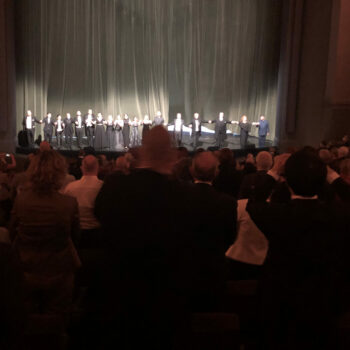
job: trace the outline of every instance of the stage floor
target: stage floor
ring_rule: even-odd
[[[241,149],[240,144],[240,136],[238,135],[228,134],[224,144],[223,148],[228,148],[235,151],[236,156],[240,157],[250,153],[257,154],[259,151],[268,149],[269,147],[276,146],[271,140],[267,140],[264,148],[258,148],[258,138],[253,136],[249,136],[247,146],[245,149]],[[198,148],[202,148],[206,150],[216,150],[214,135],[207,133],[202,133],[202,135],[199,139]],[[65,146],[61,147],[59,152],[67,156],[75,156],[79,154],[79,149],[76,144],[76,138],[73,136],[73,144],[71,149]],[[112,150],[106,149],[95,150],[96,154],[105,154],[113,158],[117,157],[121,154],[125,153],[125,149],[114,149]],[[182,142],[182,146],[186,148],[190,153],[195,152],[191,144],[191,139],[189,133],[184,133]],[[35,144],[35,148],[21,147],[16,147],[16,153],[21,154],[29,154],[39,148]],[[52,143],[54,149],[57,148],[56,138],[54,136]],[[85,136],[83,139],[84,146],[87,147],[87,139]]]

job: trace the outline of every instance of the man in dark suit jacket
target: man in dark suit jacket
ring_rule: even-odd
[[[26,116],[24,116],[22,124],[23,124],[23,127],[26,132],[28,141],[28,147],[32,147],[34,146],[35,132],[35,127],[36,123],[40,124],[40,122],[37,118],[33,116],[31,111],[29,110],[28,109]]]
[[[188,232],[188,236],[193,237],[191,249],[191,264],[186,268],[193,269],[191,275],[193,287],[193,297],[191,300],[191,306],[194,311],[217,311],[220,306],[219,303],[222,298],[227,276],[225,256],[225,252],[234,241],[236,236],[237,201],[232,197],[218,192],[213,188],[212,183],[218,172],[218,159],[210,152],[201,152],[195,156],[192,163],[191,172],[194,179],[194,186],[189,189],[189,194],[183,204],[188,212],[191,213],[192,220],[186,223],[186,229]]]
[[[287,160],[285,167],[285,176],[291,192],[291,201],[287,203],[271,203],[249,200],[247,210],[257,226],[266,236],[269,241],[269,250],[260,287],[262,304],[263,333],[269,349],[331,349],[333,344],[330,338],[338,312],[345,306],[341,304],[341,292],[343,288],[343,282],[348,271],[347,251],[349,246],[349,237],[350,227],[348,218],[349,208],[327,204],[318,199],[317,195],[324,185],[326,177],[326,167],[316,156],[299,151]]]
[[[52,143],[52,139],[54,128],[55,127],[53,118],[51,113],[48,113],[46,117],[43,119],[44,127],[43,129],[44,133],[44,140],[49,142],[50,144]]]
[[[245,175],[241,184],[239,194],[239,199],[246,198],[250,198],[254,191],[258,185],[260,191],[263,190],[261,187],[265,188],[267,193],[271,192],[276,182],[273,177],[267,174],[267,173],[271,168],[273,164],[273,159],[271,154],[267,151],[259,152],[256,158],[256,164],[257,172],[250,173]]]
[[[193,149],[196,150],[197,148],[199,138],[201,134],[201,121],[200,117],[198,113],[195,113],[194,115],[191,123],[190,126],[192,130],[191,134]]]

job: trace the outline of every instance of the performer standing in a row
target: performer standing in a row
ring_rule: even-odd
[[[130,144],[130,122],[129,118],[127,114],[125,114],[124,117],[124,122],[122,134],[123,134],[124,146],[125,149],[129,148]]]
[[[44,127],[43,129],[44,133],[44,140],[50,143],[50,144],[52,143],[52,139],[54,128],[54,122],[52,118],[52,114],[51,113],[47,113],[46,117],[43,119]]]
[[[174,137],[175,143],[177,147],[180,147],[182,143],[182,138],[184,121],[182,118],[181,113],[177,113],[176,119],[174,121]]]
[[[123,133],[124,122],[119,114],[117,117],[115,121],[114,120],[115,134],[115,148],[118,149],[122,149],[124,148]]]
[[[227,124],[229,124],[232,122],[226,121],[224,119],[224,114],[225,113],[221,112],[219,113],[219,117],[214,121],[209,120],[209,123],[215,123],[215,133],[216,147],[220,148],[219,149],[223,147],[227,134]]]
[[[109,115],[106,124],[106,147],[110,150],[112,150],[114,146],[114,127],[113,116],[111,115]]]
[[[75,129],[77,140],[77,145],[79,149],[81,149],[83,145],[82,141],[83,139],[83,131],[84,125],[80,110],[79,112],[78,110],[77,113],[75,123]]]
[[[87,114],[84,119],[85,119],[86,133],[89,148],[94,146],[94,126],[96,123],[96,122],[92,113],[92,111],[93,110],[89,109]]]
[[[57,144],[57,148],[60,149],[62,145],[63,141],[64,123],[63,123],[61,115],[60,114],[56,116],[58,117],[57,118],[55,123],[56,138]]]
[[[253,122],[252,125],[254,125],[258,128],[258,132],[259,148],[265,147],[266,139],[266,138],[269,134],[269,124],[267,120],[266,121],[265,116],[261,115],[263,116],[260,116],[260,121],[258,122]]]
[[[150,120],[148,115],[145,115],[143,121],[141,122],[143,126],[142,131],[142,140],[143,140],[150,129],[151,125],[152,125],[152,121]]]
[[[140,145],[139,128],[140,123],[137,118],[138,117],[134,117],[133,121],[130,122],[131,130],[131,134],[130,147],[137,147]]]
[[[64,129],[66,148],[67,146],[70,150],[72,146],[72,139],[74,131],[73,128],[73,121],[69,112],[68,114],[67,112],[66,117],[63,122],[64,124]]]
[[[190,126],[192,130],[191,133],[192,145],[194,150],[198,149],[197,148],[199,138],[201,134],[201,121],[200,117],[198,113],[194,113],[194,115],[191,124],[188,126]]]
[[[101,113],[98,113],[98,115],[96,121],[95,137],[94,142],[94,148],[97,149],[101,150],[101,149],[105,148],[105,133],[104,124],[105,122]]]
[[[24,130],[25,130],[27,135],[28,145],[29,147],[33,147],[34,146],[35,132],[35,125],[36,123],[40,124],[40,121],[31,114],[33,113],[29,110],[28,110],[26,115],[23,119],[23,122],[22,122]]]
[[[235,121],[233,123],[238,125],[240,129],[240,145],[242,149],[246,148],[247,144],[248,136],[251,129],[251,123],[249,123],[246,115],[243,115],[240,119],[240,121],[239,122]]]
[[[164,118],[162,116],[161,112],[159,111],[158,110],[154,119],[154,123],[156,126],[159,125],[164,125]]]

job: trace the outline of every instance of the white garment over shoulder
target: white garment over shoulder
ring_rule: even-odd
[[[238,200],[237,211],[237,238],[233,245],[229,248],[225,254],[228,258],[249,264],[258,265],[263,265],[267,254],[269,245],[266,237],[258,228],[252,220],[249,214],[246,210],[248,199]]]

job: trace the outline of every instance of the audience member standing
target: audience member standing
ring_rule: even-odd
[[[64,158],[55,151],[43,151],[33,157],[27,172],[30,186],[17,195],[12,214],[11,233],[14,250],[25,277],[27,304],[31,313],[63,314],[69,311],[71,305],[74,282],[74,273],[80,262],[71,239],[79,233],[79,221],[78,206],[76,200],[59,192],[65,177],[66,164]]]

